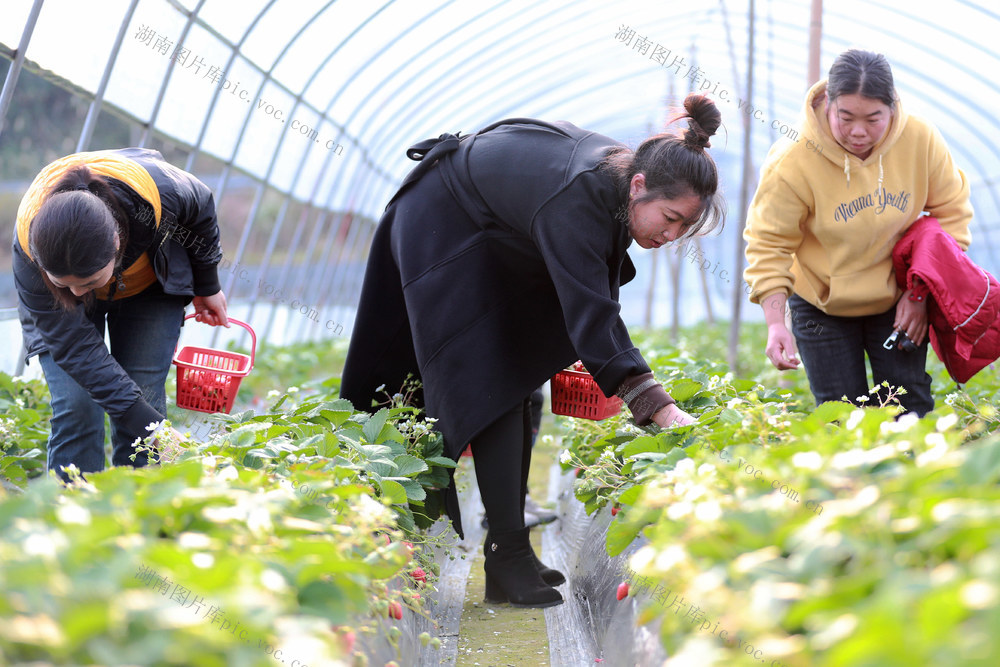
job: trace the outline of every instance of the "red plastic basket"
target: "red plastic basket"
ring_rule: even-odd
[[[248,324],[230,317],[229,322],[242,326],[250,333],[252,340],[251,355],[194,346],[186,346],[175,352],[173,364],[177,366],[177,406],[189,410],[211,413],[219,412],[230,413],[242,379],[247,376],[253,368],[256,344],[256,334]],[[188,315],[185,321],[196,316]]]
[[[584,370],[567,370],[559,371],[551,380],[551,412],[557,414],[599,421],[619,413],[624,402],[617,396],[605,397],[590,373]],[[578,361],[573,367],[584,368]]]

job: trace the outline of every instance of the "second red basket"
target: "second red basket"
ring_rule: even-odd
[[[568,370],[559,371],[551,380],[551,409],[553,413],[599,421],[619,413],[624,402],[617,396],[605,397],[591,374],[584,370]],[[574,367],[582,368],[579,362]]]
[[[230,317],[229,322],[242,326],[250,333],[252,340],[251,355],[237,353],[209,348],[186,346],[176,352],[172,363],[177,366],[177,406],[189,410],[212,413],[217,412],[230,413],[242,379],[247,376],[253,367],[256,344],[255,332],[248,324]],[[188,315],[185,321],[196,316]]]

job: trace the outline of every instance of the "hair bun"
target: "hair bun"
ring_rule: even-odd
[[[678,119],[688,118],[688,129],[682,133],[682,138],[685,145],[694,148],[704,149],[710,147],[710,137],[714,135],[721,124],[721,114],[714,102],[705,95],[692,93],[687,95],[684,101],[685,112]]]

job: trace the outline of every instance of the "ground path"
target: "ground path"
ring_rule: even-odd
[[[635,628],[636,603],[632,598],[619,603],[614,596],[619,580],[618,565],[635,550],[636,544],[615,560],[608,558],[604,549],[604,535],[612,516],[606,511],[589,518],[572,494],[572,475],[565,475],[543,454],[533,467],[531,486],[534,498],[545,499],[559,511],[559,521],[531,531],[533,546],[544,562],[564,572],[570,580],[558,588],[567,602],[544,610],[515,608],[506,604],[485,603],[482,546],[485,532],[480,525],[482,513],[473,467],[466,458],[456,477],[461,499],[466,539],[451,549],[451,555],[465,555],[454,560],[439,552],[439,560],[443,567],[434,615],[439,621],[438,635],[444,641],[440,651],[421,650],[419,656],[409,659],[402,650],[400,665],[443,665],[497,667],[545,666],[558,667],[659,665],[666,658],[656,636],[646,628]]]

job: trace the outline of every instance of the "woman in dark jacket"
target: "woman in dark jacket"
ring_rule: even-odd
[[[407,156],[421,161],[389,203],[374,236],[357,318],[342,379],[342,394],[361,409],[370,409],[381,385],[395,391],[410,373],[422,381],[424,406],[443,435],[448,455],[456,459],[470,442],[489,527],[485,564],[487,600],[541,608],[563,602],[553,586],[566,581],[562,574],[540,564],[531,549],[522,517],[530,451],[530,410],[525,406],[530,393],[561,369],[581,358],[606,396],[617,393],[626,400],[637,422],[668,426],[692,421],[665,392],[632,342],[619,315],[618,288],[636,275],[625,249],[633,240],[646,249],[713,228],[721,221],[716,166],[705,150],[722,117],[709,98],[692,95],[685,102],[689,129],[680,135],[662,134],[648,139],[634,152],[614,140],[566,123],[519,119],[503,120],[471,136],[444,135],[411,148]],[[463,533],[453,492],[446,502],[457,531]]]
[[[112,428],[112,465],[146,465],[146,453],[135,454],[135,440],[148,436],[147,426],[166,418],[165,382],[183,319],[185,306],[193,300],[198,321],[228,326],[225,297],[221,290],[216,267],[220,259],[219,232],[211,190],[195,177],[166,163],[157,151],[132,148],[69,155],[44,167],[21,200],[13,245],[13,267],[27,358],[37,355],[51,393],[52,414],[47,466],[67,480],[63,467],[73,464],[83,473],[104,469],[105,413],[110,416]],[[106,326],[111,350],[104,344]]]

